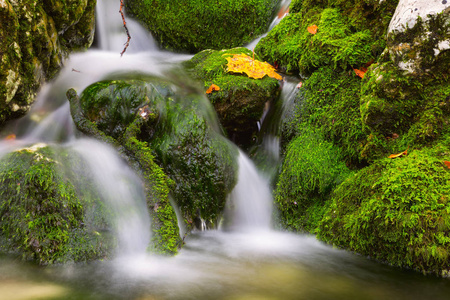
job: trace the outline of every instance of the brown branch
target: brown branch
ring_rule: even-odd
[[[131,37],[128,30],[126,23],[125,17],[123,11],[124,4],[124,0],[120,0],[120,9],[119,11],[121,15],[123,21],[123,25],[125,29],[127,36],[127,40],[125,44],[124,43],[124,48],[120,54],[121,54],[121,57],[124,54],[129,45]]]

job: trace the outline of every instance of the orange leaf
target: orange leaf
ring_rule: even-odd
[[[444,161],[444,163],[450,170],[450,161]]]
[[[357,76],[361,77],[359,78],[364,78],[364,76],[367,70],[366,68],[362,68],[360,69],[353,69]]]
[[[316,25],[312,25],[308,27],[307,28],[308,32],[312,34],[316,34],[318,29],[318,26]]]
[[[399,157],[406,156],[407,154],[407,150],[406,150],[402,152],[397,154],[392,154],[388,156],[388,158],[392,158],[391,159]]]
[[[206,93],[209,94],[213,92],[214,91],[219,91],[220,89],[220,87],[214,84],[213,84],[207,89]]]
[[[275,72],[275,68],[267,62],[262,62],[254,59],[245,54],[234,54],[230,57],[226,57],[227,62],[227,72],[241,73],[245,73],[248,77],[256,79],[261,79],[266,75],[270,77],[275,79],[282,80],[282,78],[279,74]]]

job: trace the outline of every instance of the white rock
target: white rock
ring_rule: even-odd
[[[435,15],[443,11],[450,6],[450,0],[400,0],[393,17],[390,22],[388,30],[388,34],[392,32],[403,32],[407,28],[412,28],[416,23],[419,16],[423,21],[427,21],[429,15]]]

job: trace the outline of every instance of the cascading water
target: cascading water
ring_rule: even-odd
[[[266,231],[271,228],[272,204],[272,199],[268,181],[259,174],[256,168],[249,158],[244,153],[240,152],[238,158],[239,171],[238,176],[238,181],[230,196],[229,202],[231,219],[232,219],[230,227],[238,231],[253,231],[257,230]]]
[[[145,249],[150,237],[149,215],[145,207],[142,188],[138,179],[111,148],[91,139],[76,139],[65,94],[68,88],[74,88],[79,92],[90,84],[116,72],[136,71],[161,75],[164,69],[160,62],[174,62],[187,59],[189,56],[156,51],[147,31],[134,29],[135,23],[130,19],[126,19],[133,38],[130,47],[122,58],[119,54],[126,39],[118,11],[119,1],[98,0],[99,49],[71,55],[57,79],[43,87],[29,115],[4,130],[17,133],[18,139],[0,142],[0,155],[37,142],[55,143],[60,142],[82,156],[103,196],[116,216],[115,225],[119,241],[120,258],[111,262],[49,267],[43,270],[0,257],[0,298],[11,299],[248,299],[377,299],[446,299],[450,291],[448,282],[390,268],[342,251],[338,251],[324,245],[311,236],[295,235],[271,230],[272,200],[268,180],[259,173],[253,164],[242,152],[239,156],[239,180],[229,200],[230,230],[214,230],[192,233],[185,241],[185,245],[176,257],[160,257],[146,254]],[[277,135],[263,124],[262,131],[272,132],[263,139],[267,156],[275,161],[279,159]],[[295,85],[287,83],[282,91],[286,101],[295,93]],[[430,287],[440,286],[439,291]]]

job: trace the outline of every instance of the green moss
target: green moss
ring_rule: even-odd
[[[341,14],[339,10],[330,8],[324,9],[314,8],[304,14],[296,13],[287,16],[264,38],[258,44],[255,50],[263,59],[272,62],[276,62],[281,66],[285,67],[288,72],[298,70],[302,72],[310,72],[320,66],[329,65],[345,69],[349,66],[358,67],[374,58],[384,46],[379,43],[368,29],[358,31],[351,27],[346,16]],[[317,25],[319,29],[316,34],[308,33],[307,26]]]
[[[325,139],[333,143],[341,149],[342,157],[349,165],[356,166],[363,162],[359,155],[366,137],[366,133],[363,128],[360,115],[360,97],[361,79],[354,74],[344,71],[334,70],[330,67],[323,67],[314,72],[303,84],[297,96],[292,112],[284,122],[283,135],[283,143],[285,144],[302,130],[303,127],[309,124],[323,132]]]
[[[153,34],[162,47],[178,51],[185,51],[193,53],[206,49],[223,49],[240,46],[251,41],[266,31],[279,4],[280,0],[236,0],[232,1],[218,0],[200,2],[192,0],[175,1],[147,0],[128,0],[126,4],[127,12],[143,23]]]
[[[288,147],[279,178],[275,194],[275,200],[280,211],[283,226],[289,229],[298,231],[303,230],[313,232],[327,207],[327,201],[330,193],[334,187],[338,185],[349,175],[349,171],[345,165],[341,160],[339,150],[332,143],[325,141],[319,132],[315,132],[312,128],[304,127],[300,135],[291,142]]]
[[[376,64],[370,68],[363,81],[361,92],[361,115],[363,123],[370,130],[370,134],[364,144],[361,155],[371,161],[384,156],[404,150],[408,147],[415,148],[429,145],[448,131],[449,114],[448,99],[450,92],[445,75],[431,79],[409,75],[405,75],[391,62]]]
[[[62,164],[71,165],[75,162],[81,166],[74,153],[69,153],[63,150],[60,154],[56,154],[53,149],[44,145],[37,145],[31,148],[27,148],[10,153],[1,159],[0,164],[0,217],[1,237],[3,241],[1,247],[3,251],[21,252],[23,259],[33,259],[41,264],[58,263],[72,261],[84,261],[101,258],[110,254],[111,248],[114,243],[112,237],[98,231],[109,226],[105,218],[107,211],[103,209],[97,194],[93,190],[85,174],[78,174],[76,168],[70,172],[62,168]]]
[[[335,190],[330,207],[319,227],[319,237],[338,246],[360,253],[396,266],[408,267],[425,272],[439,273],[448,268],[450,256],[448,251],[450,244],[449,202],[450,188],[450,169],[444,165],[444,160],[449,160],[450,156],[447,139],[433,147],[410,151],[408,156],[395,159],[383,159],[378,161],[349,178]]]

